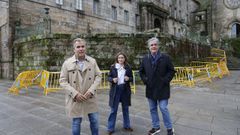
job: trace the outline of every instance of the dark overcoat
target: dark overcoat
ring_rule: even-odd
[[[160,55],[159,53],[159,57],[155,64],[152,63],[152,55],[150,54],[145,55],[142,60],[139,71],[140,75],[140,76],[142,80],[146,86],[146,97],[154,100],[169,99],[170,97],[170,82],[174,76],[175,72],[174,67],[171,61],[169,56],[161,53]]]
[[[124,67],[126,71],[125,76],[128,76],[129,78],[129,80],[127,81],[125,81],[124,87],[124,91],[122,92],[122,96],[121,101],[123,106],[130,106],[131,104],[131,93],[130,82],[134,81],[133,80],[133,76],[131,67],[129,65],[125,65]],[[113,107],[115,99],[116,99],[116,94],[117,92],[116,93],[117,88],[116,90],[117,83],[115,83],[113,82],[113,78],[117,78],[118,74],[117,69],[116,70],[115,65],[112,65],[110,68],[109,77],[108,75],[108,80],[111,84],[109,95],[109,106],[112,107]]]

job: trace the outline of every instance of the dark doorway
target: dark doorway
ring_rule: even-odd
[[[157,17],[154,21],[154,28],[159,28],[161,32],[161,23],[159,19]]]

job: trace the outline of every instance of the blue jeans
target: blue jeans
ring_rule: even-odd
[[[94,112],[96,113],[92,113],[88,114],[88,116],[90,123],[90,127],[92,135],[98,135],[98,130],[99,126],[98,121],[98,112]],[[72,123],[72,135],[80,135],[81,130],[81,126],[82,118],[80,117],[78,118],[73,118]]]
[[[107,128],[109,128],[106,130],[110,131],[114,131],[115,127],[116,120],[118,108],[118,106],[114,106],[116,107],[111,107],[111,112],[108,119],[108,126]],[[128,106],[124,106],[122,105],[123,121],[123,127],[126,128],[130,128],[130,124],[129,113],[129,108]]]
[[[111,108],[111,110],[108,120],[108,125],[107,130],[110,131],[114,131],[115,127],[116,119],[117,115],[118,107],[121,97],[122,96],[124,96],[122,93],[124,89],[124,85],[119,85],[118,84],[117,89],[116,95],[114,100],[114,104]],[[130,128],[129,110],[129,106],[123,105],[122,103],[123,122],[123,127],[126,128]]]
[[[168,103],[168,100],[167,99],[161,100],[153,100],[148,98],[149,106],[151,115],[152,123],[152,127],[155,128],[160,128],[160,122],[158,114],[158,110],[157,108],[159,103],[159,107],[162,114],[164,124],[167,129],[171,129],[172,127],[172,122],[170,116],[170,114],[167,107]]]

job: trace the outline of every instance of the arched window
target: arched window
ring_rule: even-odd
[[[232,25],[231,32],[231,37],[234,38],[240,37],[240,24],[239,23],[235,23]]]

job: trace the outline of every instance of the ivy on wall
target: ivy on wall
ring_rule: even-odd
[[[88,54],[96,59],[98,64],[101,69],[109,69],[110,65],[114,64],[115,56],[118,52],[122,52],[126,53],[129,62],[133,69],[138,70],[141,59],[143,55],[149,52],[146,42],[149,38],[153,37],[156,34],[117,34],[111,33],[109,34],[83,35],[56,34],[45,36],[35,36],[28,38],[20,40],[15,43],[16,48],[14,52],[15,53],[14,64],[16,70],[15,73],[18,73],[25,70],[36,69],[42,69],[52,71],[59,71],[61,67],[64,60],[70,57],[74,54],[73,49],[71,43],[74,38],[78,37],[86,39],[87,43],[87,54]],[[175,66],[185,65],[192,59],[204,57],[209,56],[208,51],[209,53],[210,48],[209,46],[201,45],[202,44],[197,45],[188,41],[174,40],[168,37],[158,37],[161,43],[160,46],[160,51],[163,53],[168,53],[172,58]]]

